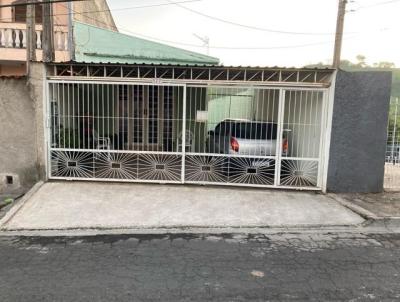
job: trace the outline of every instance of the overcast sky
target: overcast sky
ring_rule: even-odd
[[[168,0],[107,0],[117,25],[121,32],[149,37],[156,41],[165,40],[167,44],[206,54],[206,49],[201,41],[192,34],[210,38],[210,55],[220,58],[221,63],[228,65],[279,66],[301,66],[322,61],[326,63],[332,60],[334,33],[336,25],[337,0],[204,0],[192,2],[184,2],[186,0],[169,0],[169,2],[181,2],[179,6],[175,4],[138,8],[137,7],[169,3]],[[342,58],[354,61],[357,54],[366,55],[368,64],[379,61],[391,61],[400,67],[400,0],[356,0],[349,1],[345,23],[345,33]],[[248,26],[243,27],[224,22],[223,20]],[[222,20],[217,20],[200,15],[205,14]],[[296,33],[298,34],[277,33],[272,31]],[[190,9],[201,13],[199,14],[188,10]]]

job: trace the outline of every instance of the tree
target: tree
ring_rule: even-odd
[[[396,67],[394,63],[392,62],[382,61],[380,62],[375,63],[374,62],[373,67],[380,68],[385,68],[387,69],[394,68]]]
[[[357,67],[361,67],[362,68],[367,67],[366,61],[366,57],[363,55],[360,54],[356,56],[357,63],[356,64]]]

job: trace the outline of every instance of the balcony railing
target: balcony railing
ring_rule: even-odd
[[[19,24],[6,24],[2,23],[4,24],[0,24],[0,48],[10,48],[21,49],[26,48],[27,40],[26,28],[25,25]],[[58,30],[60,29],[54,31],[54,47],[56,51],[64,51],[68,50],[68,32],[65,30]],[[36,49],[42,49],[42,30],[41,26],[36,28],[36,33],[35,37],[36,45]]]

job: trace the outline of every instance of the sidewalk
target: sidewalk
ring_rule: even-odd
[[[338,194],[328,194],[333,198],[343,205],[352,210],[371,222],[376,224],[383,223],[387,225],[391,224],[395,226],[400,226],[400,192],[383,192],[385,193],[367,194],[358,193]]]
[[[117,229],[204,228],[212,227],[217,228],[282,227],[312,227],[357,226],[364,222],[364,219],[342,205],[329,196],[311,192],[306,192],[242,188],[213,187],[177,185],[103,183],[88,182],[48,182],[38,188],[13,208],[0,222],[1,230],[30,230]]]

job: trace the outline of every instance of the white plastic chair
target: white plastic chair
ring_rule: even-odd
[[[194,137],[193,133],[189,130],[185,130],[185,152],[194,152],[194,142],[193,144]],[[181,152],[182,150],[182,142],[183,134],[181,131],[179,134],[179,142],[177,148],[177,152]]]

